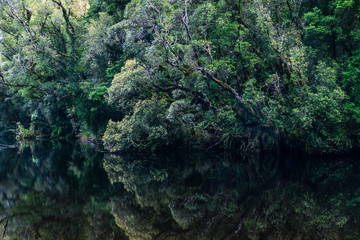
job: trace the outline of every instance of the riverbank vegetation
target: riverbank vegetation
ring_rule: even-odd
[[[282,147],[314,153],[340,153],[359,147],[360,97],[360,44],[360,2],[352,0],[315,1],[311,0],[235,0],[131,0],[34,0],[0,0],[0,87],[0,124],[1,138],[55,138],[66,139],[84,136],[102,142],[109,151],[155,151],[178,148],[222,149],[243,152],[254,152]]]

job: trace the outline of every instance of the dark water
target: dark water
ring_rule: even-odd
[[[5,239],[132,239],[136,240],[149,239],[188,240],[273,239],[360,239],[360,163],[355,155],[351,156],[319,158],[287,153],[243,158],[231,156],[216,156],[194,151],[150,156],[129,156],[107,155],[97,152],[91,146],[78,144],[42,143],[32,143],[20,148],[0,151],[0,238]]]

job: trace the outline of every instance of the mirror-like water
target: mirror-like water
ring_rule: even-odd
[[[92,147],[67,144],[58,144],[45,143],[37,144],[33,143],[21,149],[9,149],[0,152],[0,236],[6,239],[109,239],[126,239],[121,229],[117,227],[110,212],[109,201],[115,190],[121,195],[121,189],[116,189],[108,183],[106,174],[102,169],[102,163],[103,155],[99,154]]]
[[[360,239],[360,162],[353,156],[320,159],[288,154],[269,155],[243,159],[227,156],[216,157],[205,153],[193,152],[147,156],[129,156],[107,155],[97,152],[90,146],[77,144],[43,143],[34,143],[19,149],[9,149],[0,151],[0,236],[6,239],[165,239],[173,240],[182,239],[226,240],[235,239]]]

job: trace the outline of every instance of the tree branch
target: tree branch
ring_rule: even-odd
[[[235,89],[231,87],[231,86],[224,82],[218,79],[209,71],[204,69],[205,68],[199,67],[194,67],[195,70],[199,70],[200,71],[210,79],[219,85],[225,90],[231,93],[233,93],[232,94],[240,105],[243,105],[243,103],[242,99]]]

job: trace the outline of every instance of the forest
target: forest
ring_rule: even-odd
[[[281,148],[316,154],[346,153],[360,148],[360,1],[354,0],[130,0],[0,0],[0,138],[2,143],[30,139],[80,139],[94,142],[110,152],[158,152],[163,150],[192,148],[205,150],[256,153],[260,151],[275,151]]]

